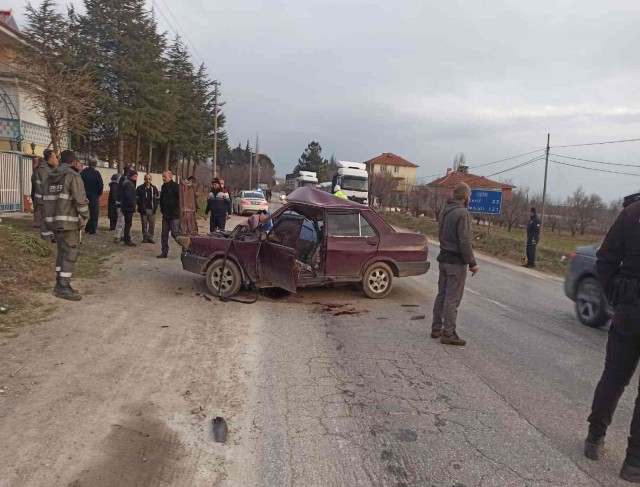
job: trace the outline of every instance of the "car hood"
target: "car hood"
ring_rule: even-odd
[[[577,247],[576,252],[578,254],[590,256],[595,257],[597,252],[600,247],[600,244],[595,244],[593,245]]]

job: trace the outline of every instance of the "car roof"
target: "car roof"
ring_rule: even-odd
[[[335,208],[368,209],[368,206],[357,203],[350,200],[343,199],[321,190],[310,186],[305,186],[297,189],[291,193],[286,197],[289,202],[311,205],[324,207],[327,208]]]

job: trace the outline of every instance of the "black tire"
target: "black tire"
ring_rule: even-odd
[[[368,298],[377,299],[383,298],[388,295],[392,288],[393,284],[393,273],[391,269],[386,263],[378,262],[369,266],[364,274],[361,285],[364,293]]]
[[[599,281],[593,277],[587,277],[579,281],[576,292],[576,312],[580,321],[585,325],[590,327],[597,328],[603,326],[608,320],[607,311],[607,301]]]
[[[224,259],[218,259],[211,264],[207,270],[206,277],[206,284],[208,289],[211,294],[217,297],[221,296],[226,298],[231,297],[238,293],[242,284],[242,275],[237,265],[228,258],[225,264],[224,275],[221,286],[223,292],[219,292],[218,287]]]

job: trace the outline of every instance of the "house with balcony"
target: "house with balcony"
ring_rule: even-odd
[[[12,62],[18,52],[18,46],[27,41],[21,32],[14,18],[12,10],[0,10],[0,151],[10,151],[21,152],[26,155],[36,154],[40,156],[49,145],[51,140],[47,122],[33,107],[12,66]]]

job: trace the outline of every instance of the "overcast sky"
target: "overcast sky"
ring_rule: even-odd
[[[333,154],[340,160],[364,161],[384,152],[393,152],[419,165],[419,177],[445,172],[456,153],[464,152],[471,166],[542,148],[550,131],[552,146],[640,138],[640,85],[638,55],[640,40],[640,3],[636,0],[540,0],[536,2],[487,0],[398,0],[381,2],[360,0],[227,0],[154,0],[161,29],[186,33],[195,59],[204,60],[214,77],[221,80],[231,145],[260,136],[260,148],[274,160],[279,176],[291,171],[309,141],[319,140],[326,158]],[[640,176],[615,175],[550,164],[550,194],[562,197],[580,185],[610,200],[640,189]],[[640,142],[551,150],[557,154],[614,163],[640,165]],[[515,185],[542,189],[544,161],[495,177],[512,179]],[[489,175],[528,160],[537,154],[475,170],[480,175]],[[639,174],[640,169],[609,166],[552,157],[569,163]],[[19,22],[26,2],[14,0]]]

